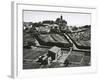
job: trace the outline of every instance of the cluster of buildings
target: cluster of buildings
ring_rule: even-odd
[[[61,32],[65,31],[69,31],[67,24],[67,21],[64,20],[62,14],[59,19],[58,17],[55,21],[47,20],[40,23],[36,23],[39,25],[35,25],[35,23],[29,22],[24,22],[24,29],[28,29],[33,28],[37,30],[39,32],[48,32],[46,33],[51,32],[59,32],[63,31]]]

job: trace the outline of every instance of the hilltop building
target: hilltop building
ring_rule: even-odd
[[[28,22],[24,22],[24,28],[26,29],[27,28],[28,29],[32,28],[33,29],[33,28],[37,30],[38,32],[43,33],[47,33],[52,32],[56,33],[63,32],[70,31],[67,25],[67,21],[63,19],[63,18],[62,14],[59,19],[58,17],[55,21],[51,20],[45,20],[40,23],[41,22],[37,23],[33,23],[29,22],[28,24]],[[33,30],[33,31],[34,31],[35,30]]]
[[[62,14],[59,19],[58,17],[55,22],[57,22],[55,23],[59,25],[59,29],[62,31],[68,30],[67,21],[64,20]]]

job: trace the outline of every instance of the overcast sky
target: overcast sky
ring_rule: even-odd
[[[23,21],[26,22],[40,22],[41,21],[42,22],[44,20],[54,20],[54,21],[62,15],[64,20],[66,20],[68,25],[77,26],[90,25],[91,24],[90,19],[91,19],[91,15],[90,14],[86,14],[80,13],[82,14],[78,13],[69,13],[65,12],[67,13],[55,12],[50,12],[36,11],[24,11]]]

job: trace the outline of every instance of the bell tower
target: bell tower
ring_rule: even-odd
[[[63,20],[63,17],[61,13],[60,19]]]

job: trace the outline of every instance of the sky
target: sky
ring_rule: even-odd
[[[44,20],[54,20],[55,21],[58,17],[59,19],[62,14],[63,18],[63,19],[67,21],[67,25],[70,26],[75,26],[79,27],[77,26],[91,25],[91,14],[81,13],[73,13],[65,12],[67,13],[63,12],[65,13],[61,12],[53,12],[39,11],[25,11],[27,10],[23,11],[23,21],[26,22],[34,22],[32,23],[37,22],[42,22]]]

